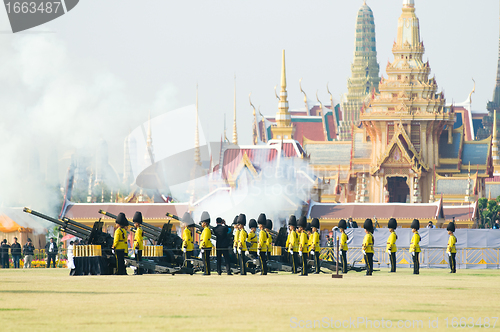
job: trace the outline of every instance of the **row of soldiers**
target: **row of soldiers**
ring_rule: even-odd
[[[373,233],[374,229],[373,223],[371,219],[366,219],[364,223],[365,234],[362,245],[362,248],[366,265],[366,275],[372,275],[373,271],[374,239]],[[414,219],[411,224],[413,235],[410,244],[409,252],[412,256],[414,270],[412,274],[419,274],[419,255],[421,251],[420,244],[421,237],[418,232],[420,228],[420,223],[418,219]],[[389,255],[391,268],[390,273],[396,273],[396,255],[397,249],[396,245],[397,235],[395,231],[397,227],[397,222],[395,218],[391,218],[388,223],[390,234],[387,241],[386,251]],[[449,257],[450,273],[456,273],[456,244],[457,240],[454,234],[455,230],[455,224],[451,221],[447,227],[449,238],[446,252]],[[348,247],[347,245],[348,237],[345,231],[347,227],[345,219],[343,219],[339,221],[338,227],[341,231],[340,242],[340,246],[342,262],[342,272],[347,274],[347,255]]]

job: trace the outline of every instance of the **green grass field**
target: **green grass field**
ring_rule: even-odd
[[[103,276],[69,277],[67,269],[41,269],[19,270],[0,270],[0,331],[7,331],[190,331],[270,331],[303,330],[298,326],[311,327],[306,320],[318,320],[315,330],[373,330],[381,323],[388,327],[390,319],[393,330],[457,330],[452,327],[453,317],[466,318],[465,324],[472,326],[469,316],[473,318],[475,324],[484,323],[484,317],[500,317],[500,270],[458,270],[457,274],[449,274],[445,269],[421,269],[421,275],[412,275],[410,269],[399,269],[396,274],[389,274],[386,268],[369,278],[362,273],[351,272],[342,279],[332,279],[330,274],[313,275],[302,277],[285,273],[267,275],[229,276],[174,275]],[[500,323],[491,318],[489,330],[500,330]],[[429,318],[433,321],[438,318],[438,328],[429,328]],[[485,330],[477,325],[462,329],[470,331]],[[396,327],[400,319],[407,327]],[[343,322],[347,328],[334,328]],[[362,319],[372,320],[372,327]],[[359,325],[350,325],[349,320]]]

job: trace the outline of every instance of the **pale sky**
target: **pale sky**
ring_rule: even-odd
[[[109,142],[111,163],[120,174],[123,169],[123,140],[129,131],[145,121],[149,110],[155,116],[171,110],[195,103],[196,83],[199,87],[200,123],[210,140],[219,141],[223,128],[224,112],[227,117],[228,137],[232,137],[234,75],[236,75],[239,144],[251,144],[252,110],[248,102],[248,94],[252,91],[252,101],[266,115],[276,114],[277,105],[273,87],[280,82],[281,49],[286,49],[288,92],[290,108],[303,108],[303,98],[297,82],[303,77],[302,86],[309,97],[315,99],[316,90],[324,103],[329,103],[326,83],[337,100],[347,91],[346,85],[353,57],[356,17],[363,0],[324,0],[308,1],[288,0],[220,1],[86,0],[79,3],[72,11],[53,21],[25,32],[11,34],[5,11],[0,10],[0,101],[4,120],[0,127],[3,132],[2,152],[7,160],[16,149],[12,147],[13,137],[19,144],[19,148],[40,150],[41,168],[45,171],[47,147],[58,147],[59,159],[73,149],[94,144],[101,137]],[[421,34],[426,50],[424,58],[429,60],[440,90],[444,90],[447,101],[464,102],[472,88],[472,77],[476,82],[476,92],[473,96],[473,110],[483,110],[492,96],[496,77],[499,33],[499,1],[487,0],[415,0],[417,16],[420,20]],[[393,59],[391,51],[397,32],[397,20],[401,13],[402,0],[367,0],[375,18],[378,59],[384,77],[387,62]]]

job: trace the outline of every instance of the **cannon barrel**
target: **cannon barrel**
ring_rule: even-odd
[[[183,222],[181,218],[177,216],[167,212],[166,215],[168,217],[172,218],[181,222]],[[198,231],[203,231],[203,227],[195,223],[194,226]],[[212,234],[211,238],[215,240],[216,240],[216,238],[214,234]],[[210,226],[209,225],[210,230],[213,230],[214,227]]]
[[[142,224],[143,228],[143,232],[148,236],[152,238],[156,238],[160,235],[161,231],[161,229],[155,226],[143,222]],[[114,219],[118,218],[117,217],[117,216],[111,213],[107,212],[108,211],[98,210],[99,213]],[[134,225],[132,222],[128,221],[129,225],[133,227]]]
[[[34,215],[38,217],[49,221],[56,224],[56,225],[60,226],[61,230],[65,231],[71,231],[70,235],[71,234],[84,239],[88,238],[90,234],[92,229],[82,224],[75,222],[72,223],[68,222],[63,222],[59,220],[30,209],[26,207],[22,209],[25,212]]]
[[[63,221],[68,224],[74,225],[83,229],[85,229],[89,231],[93,230],[92,229],[91,227],[85,225],[72,220],[66,217],[63,217],[62,220]]]

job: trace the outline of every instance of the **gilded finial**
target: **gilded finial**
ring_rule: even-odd
[[[302,78],[300,78],[299,83],[300,90],[304,95],[304,100],[306,111],[308,114],[309,116],[309,107],[307,101],[307,96],[305,92],[303,90],[301,84]]]
[[[196,111],[195,130],[195,153],[194,158],[195,164],[202,166],[201,165],[200,149],[199,144],[199,137],[198,118],[199,118],[198,113],[198,83],[196,86]]]
[[[249,102],[253,109],[253,119],[254,117],[253,126],[253,144],[256,145],[258,144],[258,127],[256,114],[256,110],[251,100],[251,91],[249,94]]]
[[[282,69],[281,82],[281,86],[282,90],[286,89],[286,77],[285,60],[285,50],[283,50],[282,53]]]
[[[236,76],[234,76],[234,113],[233,132],[233,144],[237,145],[238,143],[237,131],[236,116]]]

